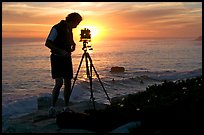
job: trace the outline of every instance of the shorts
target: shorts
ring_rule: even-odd
[[[53,54],[50,55],[51,65],[51,74],[53,79],[64,77],[62,78],[66,79],[72,79],[73,77],[73,72],[72,59],[70,55],[70,58],[67,58]]]

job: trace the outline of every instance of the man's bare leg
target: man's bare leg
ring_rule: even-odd
[[[55,107],[56,103],[57,102],[61,87],[62,87],[63,83],[63,78],[56,78],[55,81],[55,85],[52,92],[52,106]]]
[[[69,101],[71,94],[71,79],[64,79],[64,96],[65,106],[67,107],[69,105]]]

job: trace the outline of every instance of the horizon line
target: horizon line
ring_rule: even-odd
[[[196,38],[201,37],[202,39],[202,35],[198,36],[194,36],[188,37],[113,37],[107,38],[105,39],[112,40],[127,40],[142,39],[183,39],[192,38]],[[2,37],[2,39],[28,39],[26,40],[33,39],[47,39],[47,37],[43,38],[45,37]]]

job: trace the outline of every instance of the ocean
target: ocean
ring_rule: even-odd
[[[135,93],[143,91],[148,87],[154,84],[160,84],[165,80],[174,81],[180,79],[184,79],[196,77],[202,75],[202,41],[196,41],[192,39],[153,39],[145,40],[139,39],[141,40],[118,40],[102,41],[95,43],[91,43],[93,50],[89,52],[93,62],[93,64],[105,88],[105,91],[102,88],[95,73],[93,71],[93,92],[96,103],[97,102],[108,104],[109,103],[105,94],[106,91],[110,98],[118,97],[124,95]],[[36,111],[37,107],[37,98],[40,97],[46,96],[50,97],[54,85],[54,81],[51,77],[50,70],[50,50],[44,46],[45,39],[37,40],[15,40],[3,39],[2,44],[2,117],[12,117]],[[86,76],[85,60],[83,62],[73,90],[70,101],[73,103],[85,101],[89,101],[91,93],[89,87],[89,82]],[[77,47],[75,51],[72,55],[73,68],[75,77],[83,52],[81,42],[77,42]],[[119,73],[111,73],[111,67],[116,67],[114,66],[125,67],[125,72]],[[63,98],[63,87],[60,94],[60,98]]]

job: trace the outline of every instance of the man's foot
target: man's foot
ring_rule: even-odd
[[[48,116],[51,117],[56,117],[57,112],[55,108],[52,106],[51,106],[49,110],[49,112]]]

